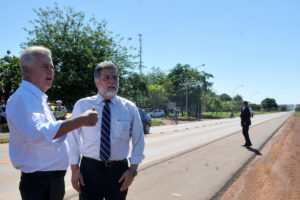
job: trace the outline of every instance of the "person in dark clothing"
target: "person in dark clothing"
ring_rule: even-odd
[[[250,120],[251,114],[248,106],[248,102],[246,101],[243,102],[243,107],[241,108],[241,112],[240,116],[241,120],[242,132],[245,139],[245,144],[243,146],[247,147],[252,146],[252,144],[249,135],[249,127],[251,124],[251,118]]]

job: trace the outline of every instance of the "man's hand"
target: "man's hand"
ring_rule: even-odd
[[[81,117],[85,118],[84,119],[84,122],[85,126],[95,126],[97,122],[99,117],[97,111],[95,111],[95,107],[93,107],[92,110],[88,110],[82,114],[81,113]]]
[[[126,170],[123,174],[121,178],[120,178],[118,182],[121,183],[123,180],[123,183],[120,189],[121,192],[126,190],[132,183],[134,178],[134,175],[128,170]]]
[[[94,106],[92,109],[85,112],[77,117],[67,120],[64,121],[53,139],[59,138],[60,137],[75,129],[79,128],[83,126],[95,126],[97,122],[99,117],[97,111],[96,113]]]
[[[72,168],[72,175],[71,180],[73,188],[79,193],[80,193],[80,188],[79,183],[83,186],[85,185],[82,175],[78,166],[76,170],[76,168]]]

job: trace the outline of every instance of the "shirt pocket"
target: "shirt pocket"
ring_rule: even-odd
[[[130,122],[127,120],[120,120],[116,121],[116,132],[114,136],[117,138],[124,140],[129,140],[130,138]]]

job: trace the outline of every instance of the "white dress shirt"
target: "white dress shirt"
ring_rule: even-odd
[[[143,150],[144,152],[144,134],[141,119],[137,107],[130,101],[116,95],[109,104],[111,112],[111,131],[110,135],[111,141],[111,155],[109,160],[122,160],[128,157],[129,151],[130,141],[132,138],[132,148],[131,155],[129,159],[131,164],[139,164],[144,157]],[[67,137],[70,149],[69,156],[69,160],[70,164],[79,164],[80,159],[80,155],[98,160],[100,160],[101,121],[103,108],[105,104],[102,96],[98,93],[97,95],[79,100],[75,105],[72,113],[72,117],[76,117],[86,111],[92,109],[93,105],[100,116],[96,126],[88,127],[84,126],[69,133]]]
[[[8,124],[10,132],[9,145],[9,152],[10,158],[14,167],[26,173],[38,171],[43,171],[66,170],[68,166],[68,157],[67,144],[65,140],[66,136],[63,136],[57,139],[53,139],[60,127],[63,121],[56,121],[47,103],[47,95],[34,85],[31,83],[23,80],[19,89],[8,99],[6,112]]]

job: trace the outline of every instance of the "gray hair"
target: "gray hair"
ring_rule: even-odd
[[[20,65],[22,76],[23,79],[24,77],[23,67],[26,66],[33,67],[38,59],[40,55],[48,56],[51,58],[52,58],[52,54],[50,50],[48,48],[41,46],[34,46],[26,48],[21,54],[20,57]]]
[[[101,71],[105,69],[114,69],[117,73],[118,75],[118,69],[116,65],[112,62],[108,61],[104,61],[104,62],[99,63],[96,67],[94,71],[94,80],[99,79],[100,75],[101,75]]]

